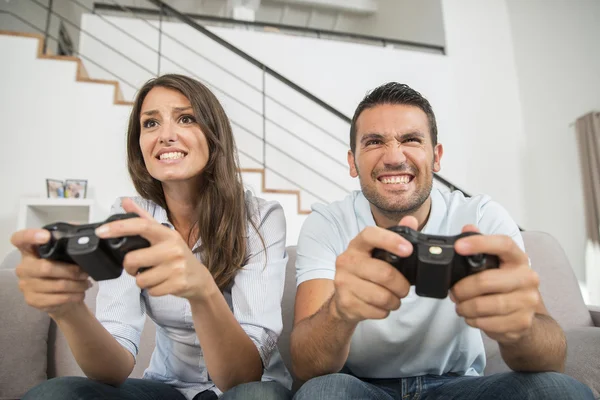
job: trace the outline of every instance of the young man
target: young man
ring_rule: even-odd
[[[351,176],[360,178],[361,190],[327,206],[317,205],[303,226],[298,245],[295,324],[291,339],[293,366],[297,377],[307,381],[296,394],[295,399],[403,399],[408,398],[479,399],[484,398],[503,399],[538,398],[583,399],[594,398],[588,387],[563,374],[566,350],[565,336],[559,325],[549,316],[538,291],[539,276],[530,268],[518,227],[502,207],[485,196],[466,198],[459,192],[448,193],[432,188],[433,173],[439,171],[443,148],[438,142],[435,116],[428,101],[407,85],[389,83],[373,90],[359,105],[352,120],[348,158]],[[418,296],[402,274],[389,264],[371,257],[373,248],[381,248],[402,257],[408,257],[413,251],[411,244],[386,228],[397,224],[406,225],[427,234],[454,235],[464,231],[480,231],[483,235],[461,239],[454,248],[461,255],[481,253],[496,254],[500,260],[500,268],[465,277],[451,289],[448,298],[441,300]],[[499,343],[503,359],[514,372],[483,377],[485,354],[480,330]]]

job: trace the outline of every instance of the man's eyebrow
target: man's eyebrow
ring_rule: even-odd
[[[411,131],[398,135],[397,138],[418,137],[424,139],[426,135],[419,131]]]
[[[379,133],[365,133],[361,138],[360,142],[363,143],[369,140],[382,140],[386,137],[385,136]]]

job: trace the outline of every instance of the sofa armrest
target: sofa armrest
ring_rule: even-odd
[[[600,306],[598,306],[588,305],[588,307],[594,326],[599,327],[600,327]]]
[[[596,327],[579,327],[577,328],[567,329],[565,332],[567,339],[567,361],[565,367],[565,373],[570,376],[589,386],[592,390],[595,398],[600,398],[600,381],[598,378],[600,375],[600,328]]]

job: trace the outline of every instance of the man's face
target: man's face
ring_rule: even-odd
[[[408,214],[417,211],[429,197],[433,180],[433,172],[440,171],[440,161],[443,151],[440,143],[433,148],[427,115],[416,106],[384,104],[364,110],[360,115],[356,123],[356,148],[354,154],[348,151],[348,160],[351,177],[359,177],[362,191],[369,202],[383,214],[391,218]]]

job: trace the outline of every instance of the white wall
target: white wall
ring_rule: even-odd
[[[351,116],[356,105],[368,90],[388,80],[397,79],[407,82],[427,95],[437,109],[441,127],[447,126],[449,118],[445,105],[452,101],[449,95],[448,61],[444,56],[408,51],[395,50],[363,45],[240,30],[213,28],[215,32],[259,58],[265,59],[267,64],[347,114]],[[266,134],[270,144],[267,148],[267,165],[306,189],[302,196],[302,207],[307,210],[317,199],[306,192],[316,193],[325,201],[338,200],[350,190],[358,188],[358,182],[349,177],[346,162],[349,124],[321,108],[268,75],[265,79],[266,103]],[[243,165],[249,167],[259,166],[242,153],[262,161],[263,109],[263,71],[185,25],[174,23],[163,23],[162,30],[167,36],[162,36],[160,73],[177,72],[193,75],[208,84],[222,102],[232,121]],[[158,31],[151,25],[138,20],[110,17],[111,21],[143,41],[143,45],[124,35],[98,16],[85,15],[82,24],[86,32],[102,36],[111,47],[133,59],[135,63],[125,59],[113,50],[82,34],[80,53],[137,87],[158,72]],[[273,173],[267,173],[267,184],[274,188],[296,188]],[[91,76],[109,79],[115,78],[94,64],[85,63]],[[460,158],[448,158],[448,171],[461,171]],[[283,126],[311,144],[305,144],[275,124]],[[132,98],[136,90],[131,87],[124,87],[125,98]],[[281,153],[286,152],[314,171],[308,169]],[[221,70],[219,66],[233,72],[235,76]],[[454,142],[450,139],[447,144],[451,148]],[[326,136],[320,126],[333,137]]]
[[[120,196],[134,195],[135,191],[127,173],[125,149],[125,136],[130,107],[113,105],[113,85],[76,82],[76,63],[66,61],[36,59],[38,41],[34,39],[0,35],[0,53],[6,56],[10,63],[0,63],[0,107],[3,123],[2,136],[6,149],[0,160],[1,182],[4,190],[0,200],[0,261],[12,248],[9,242],[10,237],[17,227],[17,218],[20,199],[26,197],[46,197],[46,178],[61,179],[88,179],[87,197],[94,200],[93,212],[94,220],[105,219],[115,199]],[[291,195],[265,194],[260,191],[260,174],[250,173],[243,176],[245,185],[258,196],[280,202],[284,208],[288,227],[287,244],[295,244],[300,227],[306,216],[296,214],[296,197]]]
[[[566,251],[579,278],[584,279],[585,220],[583,209],[583,194],[580,167],[576,144],[574,127],[570,126],[578,117],[592,110],[600,110],[600,2],[596,0],[529,0],[525,1],[507,0],[512,32],[525,131],[526,147],[522,162],[528,168],[523,168],[524,192],[528,202],[525,224],[530,229],[546,231],[557,237]],[[600,281],[588,282],[588,286],[600,287]],[[595,301],[600,303],[600,292]]]

